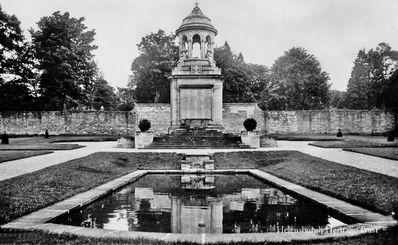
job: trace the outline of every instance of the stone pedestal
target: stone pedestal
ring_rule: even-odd
[[[152,132],[136,132],[135,135],[135,148],[137,149],[144,148],[144,147],[149,145],[152,143],[153,143],[154,136]]]
[[[260,136],[255,132],[247,132],[241,135],[241,137],[242,143],[248,145],[253,148],[259,148],[260,146]]]

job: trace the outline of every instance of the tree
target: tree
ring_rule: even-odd
[[[221,68],[221,78],[223,81],[223,102],[256,102],[261,98],[260,93],[266,85],[268,81],[268,68],[262,65],[250,64],[246,63],[241,53],[237,56],[232,51],[227,41],[223,46],[215,49],[214,52],[214,56],[217,66]]]
[[[137,45],[139,50],[140,54],[132,63],[131,68],[133,74],[128,86],[135,91],[135,98],[142,103],[170,103],[170,79],[171,71],[175,63],[178,59],[178,46],[174,44],[175,36],[174,34],[166,35],[163,30],[160,30],[156,33],[152,33],[142,38],[141,42]]]
[[[118,88],[117,91],[116,95],[117,101],[117,109],[121,111],[129,111],[133,109],[135,105],[135,102],[136,100],[134,96],[135,92],[133,89],[129,88]]]
[[[344,103],[346,92],[344,91],[335,90],[331,90],[330,97],[331,95],[330,101],[330,105],[332,108],[343,109],[344,107]]]
[[[38,23],[38,30],[30,30],[34,46],[39,63],[39,67],[42,71],[39,87],[40,88],[42,109],[51,110],[61,110],[68,106],[69,102],[73,102],[70,104],[87,104],[87,93],[90,93],[88,88],[93,82],[97,69],[93,59],[92,51],[98,47],[93,45],[95,30],[86,30],[83,17],[78,19],[71,17],[68,12],[62,14],[58,11],[49,16],[42,17]]]
[[[329,78],[327,73],[321,69],[321,66],[319,62],[313,55],[309,54],[305,49],[294,47],[276,60],[271,69],[272,73],[271,90],[276,97],[270,98],[270,103],[271,109],[296,110],[306,110],[323,109],[329,107],[330,93],[330,86],[328,82]]]
[[[98,110],[103,106],[105,110],[113,110],[115,109],[117,105],[117,101],[115,93],[113,87],[109,85],[107,81],[101,76],[95,80],[91,91],[91,100],[90,107],[95,109]]]
[[[391,49],[389,45],[385,43],[381,43],[374,49],[370,49],[367,53],[365,49],[359,51],[355,61],[347,87],[347,94],[345,103],[348,108],[355,109],[369,109],[378,108],[382,109],[387,107],[386,96],[389,92],[388,82],[390,77],[397,68],[398,52]]]
[[[16,111],[33,109],[33,99],[32,94],[34,87],[31,83],[34,79],[33,65],[34,63],[31,46],[25,40],[21,29],[19,20],[13,15],[9,15],[2,10],[0,5],[0,90],[0,111],[9,111],[14,110]]]

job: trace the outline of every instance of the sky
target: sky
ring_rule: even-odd
[[[345,90],[358,50],[375,48],[379,42],[387,42],[393,49],[398,50],[398,0],[197,0],[202,12],[211,19],[213,25],[218,31],[215,42],[217,46],[222,46],[227,40],[234,53],[242,53],[246,62],[260,64],[271,67],[275,60],[293,47],[303,47],[320,61],[323,70],[329,74],[332,89]],[[1,6],[6,13],[15,15],[21,22],[21,27],[29,38],[28,28],[37,29],[37,23],[41,17],[51,15],[54,11],[68,12],[75,18],[84,17],[86,26],[96,31],[95,43],[99,48],[94,52],[96,61],[106,80],[114,87],[126,87],[131,72],[130,67],[133,60],[139,55],[137,45],[143,36],[161,29],[170,34],[180,26],[182,21],[191,11],[195,5],[196,0],[33,0],[1,0]]]

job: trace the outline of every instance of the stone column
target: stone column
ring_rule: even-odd
[[[192,58],[192,48],[193,50],[192,40],[190,40],[192,39],[188,40],[188,58]]]
[[[203,58],[201,59],[205,58],[206,46],[205,48],[205,43],[202,39],[201,44],[201,57],[199,58]]]
[[[171,126],[175,126],[178,125],[177,122],[177,109],[178,107],[177,102],[178,98],[177,97],[178,93],[177,88],[177,79],[172,79],[170,86],[170,102],[171,110],[170,108],[171,118]]]
[[[215,83],[213,95],[213,111],[212,115],[213,123],[217,124],[221,124],[222,122],[222,81],[216,80]]]

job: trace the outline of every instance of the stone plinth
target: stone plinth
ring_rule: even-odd
[[[260,136],[255,132],[248,132],[241,135],[242,143],[246,145],[248,145],[253,148],[259,148],[260,146]]]
[[[154,136],[153,133],[149,132],[136,132],[135,137],[135,148],[138,149],[143,148],[150,145],[152,143],[153,143]]]

